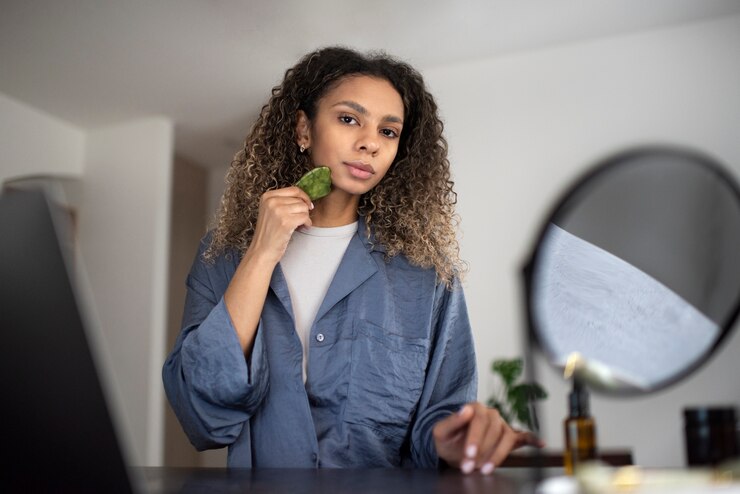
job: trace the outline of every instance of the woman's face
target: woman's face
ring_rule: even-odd
[[[372,189],[384,177],[396,155],[403,125],[404,109],[401,96],[389,82],[383,79],[359,75],[346,78],[321,98],[314,118],[310,123],[303,111],[299,112],[297,130],[298,144],[306,146],[309,150],[314,166],[326,166],[331,169],[333,188],[354,195],[360,195]]]

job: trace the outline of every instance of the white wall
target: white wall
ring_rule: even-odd
[[[0,182],[19,176],[45,174],[69,176],[78,176],[82,173],[85,141],[84,131],[68,123],[53,117],[0,93]]]
[[[164,397],[160,378],[166,335],[167,279],[171,179],[173,154],[173,124],[165,118],[150,118],[91,131],[88,135],[83,183],[83,206],[79,220],[81,250],[85,263],[115,382],[118,401],[133,454],[132,463],[140,465],[160,465],[163,457],[163,416]]]
[[[103,371],[110,398],[115,400],[115,415],[123,429],[131,462],[138,465],[160,465],[163,458],[163,416],[164,396],[161,384],[160,372],[165,350],[167,267],[173,135],[173,124],[165,118],[151,118],[93,130],[84,130],[14,100],[0,93],[0,182],[24,176],[47,175],[64,178],[63,182],[74,182],[74,197],[67,197],[69,203],[78,209],[78,238],[82,255],[77,264],[84,276],[81,293],[90,313],[91,337],[99,353],[97,360]]]
[[[472,269],[465,287],[476,338],[480,374],[480,400],[485,400],[493,390],[489,365],[493,358],[521,355],[524,330],[524,312],[520,271],[546,213],[560,192],[590,165],[611,152],[641,143],[673,143],[694,146],[715,156],[740,175],[740,16],[652,32],[557,47],[525,54],[427,70],[424,75],[440,105],[446,125],[463,229],[462,250]],[[681,407],[691,404],[728,403],[740,407],[740,362],[731,362],[731,356],[740,353],[740,335],[734,334],[717,357],[686,382],[650,397],[625,400],[595,397],[592,406],[599,428],[601,447],[632,446],[636,461],[647,466],[684,465]],[[565,396],[568,391],[560,378],[543,365],[537,374],[551,394],[541,411],[546,442],[553,448],[562,446],[561,422],[566,413]]]
[[[219,206],[225,187],[225,178],[231,163],[225,163],[220,166],[214,167],[209,170],[209,175],[207,194],[208,198],[206,206],[207,210],[207,225],[212,228],[212,221]]]

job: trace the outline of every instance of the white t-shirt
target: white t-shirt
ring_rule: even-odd
[[[288,286],[294,316],[295,328],[303,346],[303,377],[305,383],[308,357],[308,342],[310,331],[317,313],[351,239],[357,230],[358,222],[343,226],[327,228],[313,227],[301,227],[294,232],[280,264]]]

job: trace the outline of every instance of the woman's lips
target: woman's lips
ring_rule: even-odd
[[[371,165],[361,162],[351,161],[349,162],[343,162],[348,168],[351,175],[357,178],[365,180],[371,178],[375,173],[374,169]]]

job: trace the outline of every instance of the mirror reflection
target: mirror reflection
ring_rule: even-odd
[[[645,392],[666,386],[702,363],[724,336],[737,314],[740,290],[740,202],[736,185],[717,164],[704,156],[683,150],[652,148],[627,152],[606,161],[564,197],[546,224],[532,260],[528,294],[530,315],[536,339],[554,366],[564,367],[569,356],[578,352],[586,364],[582,371],[592,387],[620,392]]]

